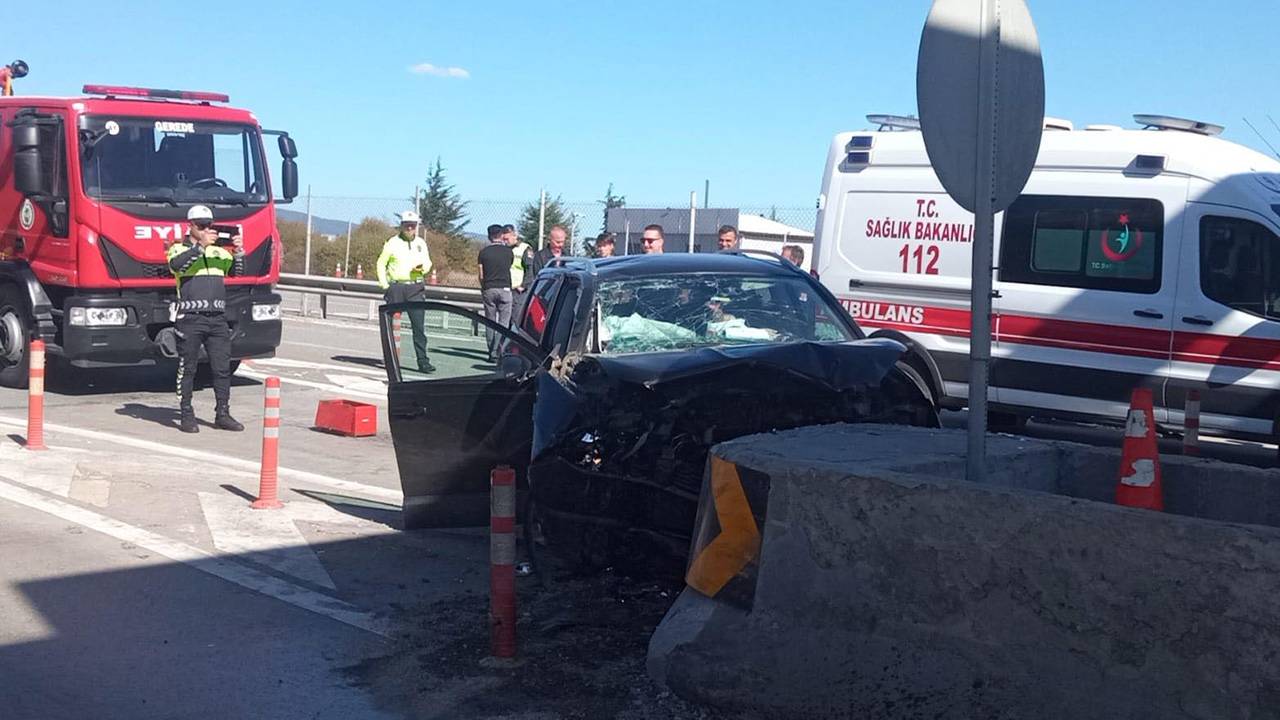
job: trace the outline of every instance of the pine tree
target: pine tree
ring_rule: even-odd
[[[538,235],[539,225],[539,201],[534,201],[525,206],[522,210],[518,228],[520,239],[530,245],[535,251],[543,247]],[[543,232],[548,234],[554,225],[561,225],[568,228],[570,220],[570,215],[564,206],[560,195],[547,200]]]
[[[422,224],[426,229],[450,238],[462,238],[467,222],[466,203],[457,196],[454,186],[447,182],[439,156],[434,164],[429,167],[425,190],[418,203]]]
[[[608,232],[608,212],[610,209],[626,207],[626,197],[613,194],[613,182],[608,185],[605,197],[600,201],[604,206],[604,215],[601,232]]]

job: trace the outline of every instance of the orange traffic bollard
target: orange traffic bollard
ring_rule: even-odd
[[[277,509],[284,506],[278,499],[278,450],[280,419],[280,379],[273,376],[266,379],[264,409],[262,454],[260,476],[260,489],[258,497],[250,506],[254,509]]]
[[[1130,409],[1126,423],[1121,463],[1119,468],[1116,495],[1117,505],[1163,511],[1163,489],[1153,411],[1153,395],[1150,389],[1141,388],[1133,391]]]
[[[45,368],[45,343],[41,340],[31,340],[29,347],[29,374],[28,419],[25,447],[29,450],[47,450],[43,437]]]
[[[507,466],[499,466],[491,471],[490,600],[491,656],[500,659],[510,659],[516,657],[516,610],[515,571],[516,549],[515,526],[516,494],[514,470]]]

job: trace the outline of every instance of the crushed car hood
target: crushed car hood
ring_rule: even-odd
[[[835,392],[879,385],[905,351],[904,345],[889,339],[868,339],[841,343],[813,342],[727,346],[670,352],[641,353],[615,356],[587,355],[566,366],[567,371],[539,374],[533,438],[532,456],[536,458],[574,429],[581,413],[588,408],[602,410],[616,402],[620,388],[631,387],[639,391],[658,390],[670,384],[692,381],[697,386],[699,378],[717,379],[746,370],[751,370],[752,378],[788,377]]]
[[[802,375],[838,390],[854,386],[878,383],[901,357],[906,347],[893,340],[881,338],[838,343],[820,342],[781,343],[714,347],[674,352],[660,352],[613,356],[603,355],[589,356],[604,374],[618,381],[639,384],[650,387],[704,373],[716,372],[744,364],[773,366],[782,371]]]

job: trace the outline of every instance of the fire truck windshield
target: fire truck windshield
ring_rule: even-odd
[[[81,164],[84,190],[89,196],[105,200],[172,204],[189,203],[244,205],[267,203],[270,199],[257,128],[249,125],[133,117],[88,116],[82,119],[79,132]]]

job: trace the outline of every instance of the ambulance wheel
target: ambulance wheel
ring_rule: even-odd
[[[31,335],[31,323],[25,300],[17,287],[11,284],[0,284],[0,386],[21,389],[27,388],[29,367],[28,352]]]

